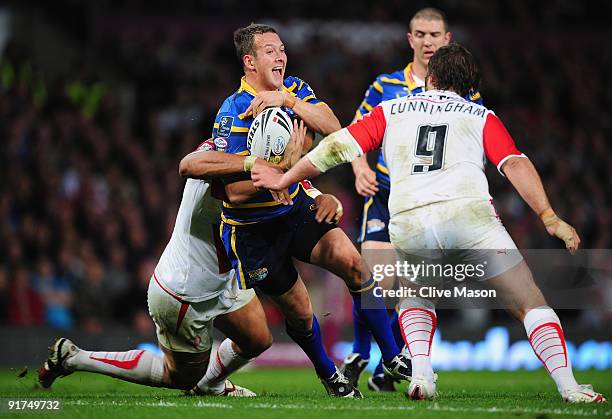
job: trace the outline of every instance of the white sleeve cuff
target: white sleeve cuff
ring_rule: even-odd
[[[497,169],[502,176],[506,177],[502,170],[501,169],[504,163],[508,160],[513,157],[522,158],[529,158],[523,153],[519,154],[521,155],[513,154],[511,154],[505,157],[498,163],[497,168]]]

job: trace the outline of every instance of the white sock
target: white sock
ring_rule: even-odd
[[[403,337],[411,357],[413,376],[422,376],[432,381],[434,380],[434,373],[431,364],[431,346],[435,330],[436,320],[435,306],[427,300],[411,298],[403,302],[400,309],[399,320]]]
[[[555,382],[559,391],[577,389],[578,385],[573,375],[571,364],[567,351],[563,331],[559,319],[553,310],[547,306],[542,306],[531,310],[527,313],[524,319],[524,325],[531,345],[535,353],[546,368]]]
[[[196,384],[202,391],[208,393],[221,394],[225,388],[224,384],[227,377],[234,372],[248,363],[250,359],[245,358],[235,352],[232,346],[232,341],[226,338],[219,346],[215,354],[210,359],[207,370],[203,378]]]
[[[64,365],[71,370],[86,371],[104,374],[127,381],[152,386],[162,386],[164,367],[162,358],[149,351],[143,350],[133,350],[125,352],[95,352],[78,349],[74,355],[67,358]]]

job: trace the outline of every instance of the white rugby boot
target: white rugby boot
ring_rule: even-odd
[[[607,403],[606,398],[601,394],[594,391],[592,386],[588,384],[581,384],[578,389],[568,390],[564,390],[562,393],[562,397],[565,402],[572,403]]]
[[[190,390],[183,393],[188,396],[210,396],[233,397],[256,397],[256,393],[244,387],[238,386],[232,383],[229,379],[225,381],[223,391],[220,393],[206,392],[201,389],[197,386]]]
[[[411,381],[407,389],[406,393],[406,397],[412,400],[434,400],[436,396],[436,383],[433,381],[431,381],[422,376],[413,376]]]

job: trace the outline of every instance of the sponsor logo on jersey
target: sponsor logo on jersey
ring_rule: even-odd
[[[268,274],[268,271],[266,267],[262,267],[252,271],[248,271],[247,273],[250,279],[254,281],[260,281],[266,278]]]
[[[215,145],[213,141],[211,140],[207,140],[200,144],[200,145],[197,150],[200,151],[200,150],[207,151],[215,150]]]
[[[227,140],[223,138],[215,138],[214,141],[214,146],[220,151],[224,151],[228,144]]]
[[[274,140],[272,148],[272,153],[275,155],[279,156],[283,154],[285,150],[286,145],[282,136],[280,136]]]
[[[230,116],[224,116],[220,118],[219,122],[219,126],[217,131],[217,135],[220,137],[229,137],[233,123],[234,117]]]
[[[385,224],[382,220],[378,219],[371,219],[367,221],[366,229],[366,233],[369,234],[377,232],[384,230],[386,225]]]

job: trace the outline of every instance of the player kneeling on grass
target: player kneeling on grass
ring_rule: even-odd
[[[252,391],[232,384],[226,377],[269,348],[273,340],[262,307],[253,290],[238,290],[231,267],[218,237],[221,202],[211,196],[211,182],[203,180],[209,176],[230,174],[243,170],[243,158],[238,157],[238,170],[232,165],[231,156],[213,151],[203,159],[207,163],[204,168],[197,157],[215,147],[208,140],[181,162],[180,172],[184,175],[197,168],[203,179],[187,179],[172,236],[157,265],[150,281],[147,298],[150,315],[155,323],[158,341],[163,352],[161,357],[148,350],[133,350],[125,352],[88,351],[79,348],[66,338],[59,339],[51,346],[49,357],[39,372],[39,384],[48,389],[57,378],[79,371],[95,372],[144,385],[190,390],[192,394],[203,394],[250,397],[256,395]],[[211,357],[213,319],[214,326],[228,337],[219,346],[215,354]]]
[[[534,351],[554,380],[564,401],[591,403],[605,402],[605,398],[587,385],[579,385],[574,378],[559,318],[547,304],[528,267],[492,207],[483,163],[485,156],[507,177],[533,211],[539,215],[548,233],[561,239],[572,253],[578,249],[580,240],[574,228],[559,218],[552,209],[538,174],[532,163],[516,147],[513,140],[498,117],[485,107],[468,102],[461,97],[478,88],[480,76],[472,55],[456,43],[439,49],[430,59],[426,82],[426,92],[409,97],[387,101],[376,107],[362,120],[325,138],[319,145],[284,175],[273,168],[257,167],[251,172],[255,186],[279,190],[298,180],[310,178],[381,146],[387,162],[391,180],[389,237],[401,259],[410,260],[420,252],[404,249],[428,249],[442,253],[455,249],[472,250],[475,254],[481,249],[503,249],[487,282],[506,299],[510,312],[523,323]],[[433,399],[437,392],[430,357],[436,322],[434,301],[420,298],[411,298],[403,301],[399,318],[405,340],[412,357],[413,375],[406,395],[413,399]]]

